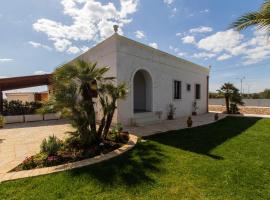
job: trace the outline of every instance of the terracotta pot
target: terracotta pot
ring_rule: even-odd
[[[120,138],[121,142],[126,143],[129,141],[129,132],[121,132],[120,134]]]
[[[216,113],[214,117],[214,118],[216,122],[219,118],[218,114]]]
[[[190,116],[187,121],[187,125],[189,128],[192,127],[193,122]]]

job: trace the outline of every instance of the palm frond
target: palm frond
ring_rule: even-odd
[[[252,12],[244,15],[239,18],[233,23],[232,24],[229,28],[234,28],[239,31],[240,31],[249,27],[250,26],[254,25],[258,25],[263,22],[264,16],[260,15],[262,14],[258,12]]]

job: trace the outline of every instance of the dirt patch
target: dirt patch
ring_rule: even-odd
[[[255,107],[241,106],[243,107],[239,107],[240,111],[240,113],[247,114],[251,114],[266,115],[270,115],[270,107]],[[226,111],[226,107],[225,106],[217,105],[209,105],[209,111],[216,112],[222,112]]]

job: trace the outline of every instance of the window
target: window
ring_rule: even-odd
[[[200,99],[201,97],[201,85],[200,84],[196,84],[195,87],[195,97],[196,99]]]
[[[186,89],[189,93],[191,90],[191,85],[189,84],[187,84],[187,87]]]
[[[181,81],[174,81],[174,99],[181,99]]]

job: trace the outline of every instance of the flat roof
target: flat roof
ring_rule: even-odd
[[[0,79],[0,91],[4,91],[9,90],[26,88],[31,87],[33,87],[45,85],[49,85],[51,82],[51,78],[52,74],[45,74],[43,75],[38,75],[26,76],[16,77],[6,78]]]

